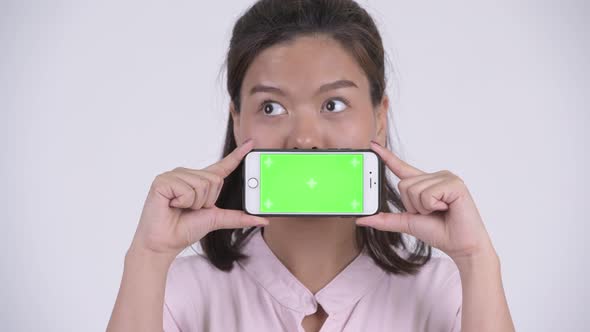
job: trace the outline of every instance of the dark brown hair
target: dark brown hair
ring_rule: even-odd
[[[237,113],[240,111],[240,94],[243,80],[247,69],[257,55],[263,50],[279,43],[287,43],[300,36],[319,35],[329,36],[340,43],[356,60],[367,76],[370,84],[370,97],[374,108],[380,104],[384,95],[386,86],[384,61],[385,57],[381,37],[373,20],[367,12],[352,0],[260,0],[248,9],[237,21],[234,27],[226,60],[227,68],[227,89]],[[415,274],[431,257],[431,247],[421,241],[416,239],[412,249],[401,233],[380,231],[370,227],[356,227],[356,239],[360,249],[366,245],[369,253],[375,263],[385,270],[397,274]],[[242,229],[223,229],[212,231],[200,240],[201,247],[214,266],[225,271],[231,271],[234,261],[248,257],[239,251],[246,238],[256,227]],[[242,210],[242,162],[225,180],[216,204],[220,208]],[[391,203],[398,211],[406,211],[394,186],[383,176],[383,194],[380,212],[393,212],[387,203]],[[234,135],[232,117],[229,116],[222,158],[226,156],[237,147]],[[402,257],[393,247],[408,249],[408,257]],[[388,134],[386,147],[391,145]]]

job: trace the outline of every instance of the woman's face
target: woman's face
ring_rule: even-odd
[[[370,96],[369,83],[362,69],[356,62],[335,40],[325,37],[299,37],[292,42],[273,46],[260,53],[251,64],[245,75],[241,90],[241,112],[236,114],[233,103],[229,108],[233,118],[235,138],[239,145],[249,138],[254,138],[254,148],[297,148],[304,149],[319,148],[368,148],[371,138],[384,145],[387,129],[386,115],[388,106],[388,100],[386,95],[376,110],[372,107]]]

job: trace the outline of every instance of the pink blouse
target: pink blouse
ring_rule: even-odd
[[[168,273],[165,292],[164,317],[164,331],[204,332],[254,331],[261,332],[280,331],[305,332],[301,325],[303,318],[315,312],[319,303],[329,316],[319,332],[344,331],[460,331],[462,293],[460,277],[456,266],[450,258],[433,256],[417,275],[407,276],[388,274],[375,263],[366,251],[362,251],[356,258],[321,290],[313,294],[281,263],[268,246],[258,227],[249,236],[242,252],[251,257],[236,264],[230,273],[218,270],[202,254],[175,258]]]

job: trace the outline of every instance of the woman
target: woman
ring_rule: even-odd
[[[202,170],[180,168],[158,175],[150,188],[136,233],[126,256],[122,283],[107,331],[179,331],[486,331],[514,331],[513,325],[503,291],[499,261],[477,209],[464,182],[450,171],[426,173],[402,161],[388,149],[387,114],[390,102],[385,92],[384,53],[380,35],[371,17],[352,0],[311,1],[261,0],[252,6],[235,24],[227,58],[228,90],[231,100],[226,140],[222,160]],[[240,175],[242,157],[253,148],[370,148],[380,155],[389,169],[400,179],[399,192],[385,179],[386,198],[399,212],[393,213],[386,203],[379,214],[363,218],[259,217],[244,214],[241,202]],[[206,254],[175,258],[183,249],[199,240]],[[431,257],[431,245],[445,252],[449,257]],[[416,237],[412,247],[402,233]]]

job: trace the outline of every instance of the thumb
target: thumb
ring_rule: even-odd
[[[214,208],[212,214],[212,223],[213,229],[228,229],[241,228],[255,226],[265,226],[269,223],[268,219],[248,214],[240,210],[226,209]]]
[[[399,232],[405,233],[427,242],[428,242],[429,238],[443,230],[440,229],[442,226],[440,222],[435,216],[429,215],[416,214],[407,212],[397,213],[389,213],[382,212],[371,216],[358,218],[355,223],[360,226],[368,226],[382,231]]]
[[[219,229],[229,229],[242,228],[256,226],[264,226],[268,225],[268,220],[264,218],[247,214],[243,210],[223,209],[214,206],[210,208],[204,208],[197,210],[188,210],[182,217],[183,221],[190,230],[193,235],[205,236],[209,232]]]

